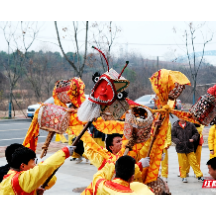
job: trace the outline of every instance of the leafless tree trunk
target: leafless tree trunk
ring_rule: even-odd
[[[189,28],[190,32],[188,36],[187,30],[185,30],[186,46],[188,61],[190,69],[190,73],[193,81],[193,104],[195,104],[195,97],[197,80],[197,76],[201,65],[203,60],[205,48],[206,44],[213,40],[213,32],[210,37],[210,38],[205,40],[203,36],[204,43],[203,41],[203,44],[202,55],[200,61],[196,56],[195,45],[194,41],[196,37],[195,36],[195,31],[196,33],[197,29],[201,28],[204,24],[202,24],[198,27],[196,28],[194,27],[192,22],[190,23],[189,24]],[[191,43],[193,51],[192,53],[193,55],[193,60],[192,58],[193,63],[191,63],[191,58],[189,53],[188,38],[190,36]]]
[[[46,59],[41,59],[41,58],[36,56],[35,59],[30,59],[29,62],[26,63],[26,69],[25,73],[28,80],[31,84],[38,102],[42,102],[43,91],[42,90],[43,84],[45,77],[44,72],[45,74],[47,63]]]
[[[26,53],[33,43],[39,30],[36,27],[36,30],[33,30],[33,35],[30,35],[31,37],[30,41],[27,46],[27,42],[25,37],[28,32],[33,29],[32,28],[30,21],[26,23],[26,28],[24,29],[22,20],[21,22],[18,22],[14,30],[12,30],[12,22],[8,22],[4,23],[3,27],[1,27],[5,40],[7,44],[7,62],[0,61],[2,62],[0,63],[4,66],[5,70],[5,75],[7,78],[9,82],[9,118],[11,118],[12,98],[13,94],[13,90],[17,82],[22,75],[24,71],[24,66],[26,58]],[[22,46],[18,41],[18,36],[19,32],[18,30],[19,28],[22,32]],[[24,50],[22,50],[22,47],[24,47]],[[16,47],[14,48],[11,47]]]
[[[63,48],[61,41],[57,24],[57,21],[54,21],[55,28],[56,30],[57,38],[59,45],[59,46],[64,57],[72,67],[76,73],[81,79],[82,77],[83,71],[86,61],[87,50],[88,38],[89,23],[90,22],[86,21],[86,25],[85,30],[86,28],[85,41],[85,49],[84,53],[83,62],[81,62],[79,51],[78,36],[78,23],[73,22],[74,31],[74,35],[76,47],[77,63],[77,64],[69,59]]]

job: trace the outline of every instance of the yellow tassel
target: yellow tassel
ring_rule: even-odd
[[[60,142],[61,139],[60,134],[56,134],[55,142]]]
[[[55,142],[68,143],[68,141],[63,134],[56,134]]]

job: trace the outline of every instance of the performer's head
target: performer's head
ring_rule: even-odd
[[[187,122],[183,119],[179,118],[179,120],[181,124],[185,124]]]
[[[126,155],[121,157],[116,161],[115,168],[116,174],[116,178],[119,178],[129,182],[129,183],[133,181],[134,180],[135,164],[136,163],[135,159],[130,156]]]
[[[5,156],[8,163],[9,165],[10,163],[12,158],[12,154],[14,153],[16,149],[24,147],[22,144],[14,143],[8,146],[7,147],[5,151]]]
[[[121,150],[122,146],[122,135],[117,133],[113,133],[113,134],[107,136],[106,141],[106,146],[107,150],[114,154],[116,154]]]
[[[14,153],[12,155],[12,159],[10,165],[12,169],[14,169],[22,171],[26,171],[30,169],[35,167],[35,161],[36,155],[34,151],[26,147],[23,147],[16,149]]]
[[[212,158],[207,162],[207,163],[209,171],[210,176],[211,175],[214,180],[216,180],[216,157]]]

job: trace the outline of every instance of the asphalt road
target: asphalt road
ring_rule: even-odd
[[[0,146],[7,146],[13,143],[18,143],[22,144],[26,135],[31,122],[31,120],[29,121],[16,121],[0,122]],[[47,134],[47,132],[42,130],[40,130],[39,142],[44,142],[46,138]]]
[[[30,118],[29,121],[11,121],[5,122],[7,121],[1,122],[0,123],[0,146],[5,146],[9,145],[13,143],[23,143],[23,141],[26,135],[31,122]],[[47,132],[43,130],[40,130],[40,134],[38,142],[44,142],[47,136]],[[173,115],[173,119],[170,115],[170,119],[171,123],[172,124],[179,119],[177,117]]]

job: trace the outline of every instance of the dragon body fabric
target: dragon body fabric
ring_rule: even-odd
[[[180,86],[191,85],[190,82],[186,76],[180,72],[162,69],[152,75],[150,79],[151,84],[154,91],[156,95],[156,99],[155,102],[157,106],[158,110],[151,110],[155,115],[155,121],[159,119],[159,113],[161,114],[162,124],[159,129],[154,141],[150,156],[150,165],[148,169],[143,169],[143,178],[146,184],[156,180],[157,179],[160,165],[162,152],[164,145],[168,128],[169,118],[170,113],[175,115],[179,118],[185,119],[187,121],[194,123],[199,123],[192,119],[190,114],[186,112],[175,110],[173,109],[174,103],[168,99],[170,99],[170,95],[179,96],[179,92],[176,86]],[[153,124],[152,131],[154,130],[154,122]],[[169,94],[173,92],[175,94]],[[171,98],[176,99],[177,97]],[[151,132],[151,137],[153,134]],[[149,144],[147,141],[147,145]]]
[[[85,100],[85,95],[84,93],[85,85],[81,79],[79,78],[72,78],[74,79],[66,80],[60,80],[55,83],[55,86],[53,92],[54,104],[61,107],[65,108],[66,111],[67,109],[67,103],[72,103],[73,105],[73,109],[70,113],[70,118],[68,128],[69,133],[72,133],[74,127],[78,127],[82,128],[84,123],[79,120],[76,111]],[[46,106],[46,104],[41,104],[40,108],[36,111],[34,117],[24,140],[23,145],[35,151],[36,151],[39,132],[38,114],[41,107]]]

